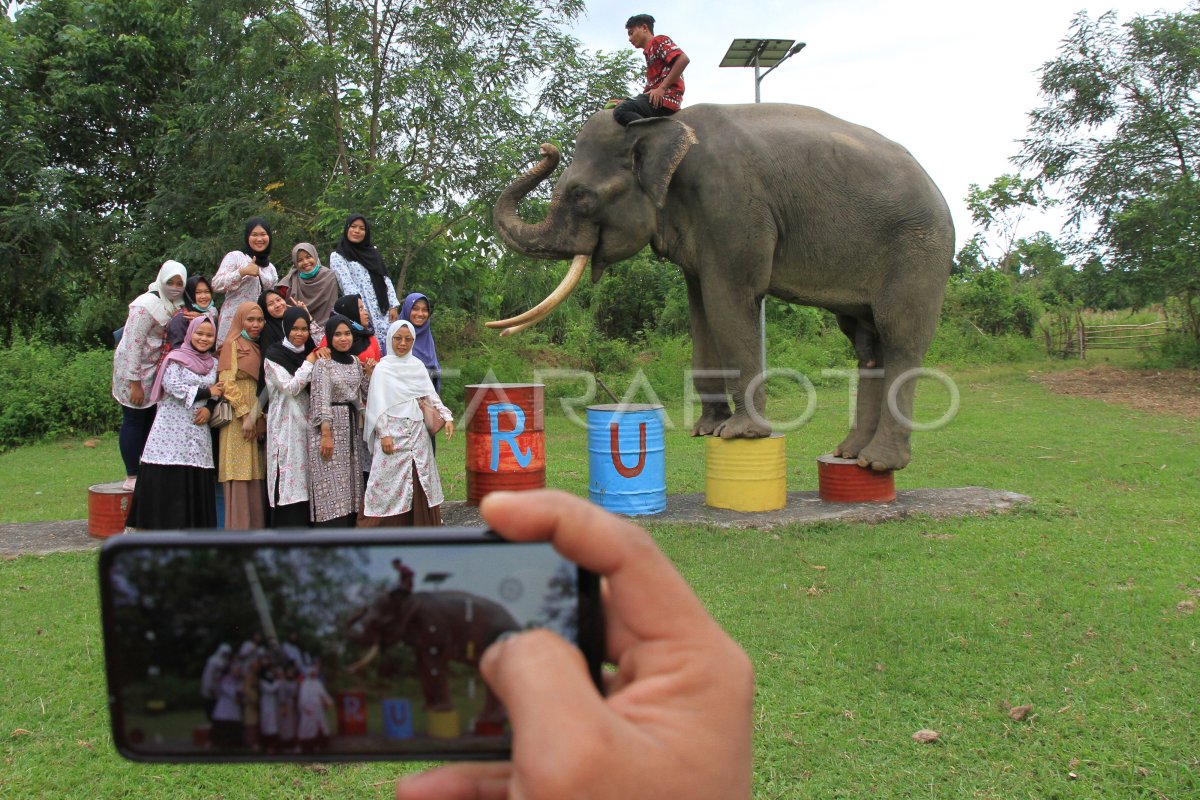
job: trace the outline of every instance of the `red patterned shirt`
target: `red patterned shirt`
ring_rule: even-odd
[[[684,53],[667,35],[659,35],[652,38],[643,49],[647,64],[647,81],[645,89],[647,93],[661,84],[670,70],[671,64]],[[684,88],[683,80],[682,76],[666,88],[662,103],[663,108],[676,110],[680,109]]]

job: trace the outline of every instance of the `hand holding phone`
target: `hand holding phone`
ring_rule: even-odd
[[[484,651],[504,634],[544,625],[580,645],[598,686],[602,624],[598,617],[598,579],[567,561],[546,543],[510,543],[483,530],[407,528],[297,533],[174,533],[128,534],[107,540],[100,554],[101,593],[113,734],[118,751],[131,759],[153,761],[358,760],[370,759],[507,758],[511,737],[506,710],[477,672]]]
[[[511,541],[551,541],[559,554],[603,576],[608,660],[618,666],[603,696],[592,686],[579,653],[549,631],[529,631],[490,646],[481,666],[483,676],[508,709],[514,735],[511,763],[453,765],[402,779],[397,786],[397,800],[451,800],[482,797],[521,797],[534,800],[580,796],[634,798],[745,799],[751,796],[753,671],[747,656],[707,613],[701,602],[644,530],[572,495],[551,491],[488,494],[480,509],[489,526]]]

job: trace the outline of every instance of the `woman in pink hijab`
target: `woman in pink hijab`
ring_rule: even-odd
[[[182,346],[168,353],[158,371],[148,397],[149,403],[158,403],[158,409],[141,458],[141,467],[127,518],[128,527],[145,530],[212,528],[216,527],[215,476],[211,439],[207,423],[211,412],[208,404],[223,396],[223,386],[217,382],[217,362],[212,353],[217,331],[208,316],[198,316],[190,323]]]

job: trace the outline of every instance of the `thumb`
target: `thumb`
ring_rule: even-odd
[[[507,709],[514,733],[514,748],[533,748],[535,752],[547,752],[577,738],[571,733],[601,725],[606,712],[603,699],[591,680],[583,655],[577,648],[550,631],[537,629],[504,636],[485,651],[480,668],[485,680]]]

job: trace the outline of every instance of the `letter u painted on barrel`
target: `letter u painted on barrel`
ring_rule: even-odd
[[[411,739],[414,735],[414,731],[411,704],[408,699],[387,698],[382,701],[382,714],[384,722],[385,736],[390,739]]]
[[[611,511],[629,515],[656,514],[666,509],[664,423],[662,407],[658,405],[638,404],[589,406],[588,412],[589,496],[592,501]]]
[[[646,458],[646,443],[647,433],[646,422],[639,422],[639,448],[637,464],[631,468],[625,467],[622,462],[619,439],[620,427],[619,422],[610,423],[610,448],[613,464],[618,474],[625,478],[633,478],[641,474],[645,466]]]
[[[518,438],[524,431],[525,425],[525,415],[521,408],[514,404],[500,403],[488,406],[489,421],[492,443],[490,468],[493,472],[498,471],[500,460],[500,447],[502,443],[508,445],[518,465],[523,469],[529,466],[532,459],[532,446],[522,452]],[[501,431],[499,425],[499,416],[503,413],[512,413],[516,423],[511,431]]]

